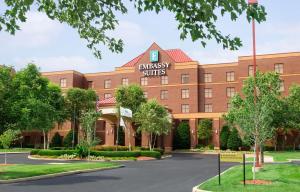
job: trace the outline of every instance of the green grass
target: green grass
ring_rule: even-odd
[[[288,161],[288,159],[300,159],[300,151],[284,151],[280,152],[272,151],[273,152],[269,151],[271,152],[265,152],[265,155],[272,156],[273,156],[274,161],[277,162],[281,162]]]
[[[264,169],[257,173],[256,172],[257,179],[260,179],[272,181],[272,184],[268,185],[247,185],[244,187],[242,183],[243,179],[242,165],[236,166],[224,173],[221,177],[221,186],[218,185],[218,176],[212,179],[207,181],[199,187],[200,189],[212,191],[217,191],[240,192],[249,192],[247,191],[263,192],[267,191],[276,192],[300,191],[300,165],[284,164],[268,164],[264,166]],[[251,165],[246,165],[246,179],[251,181],[252,177]]]
[[[0,149],[0,152],[29,152],[33,149],[31,148],[13,148],[9,149]]]
[[[23,164],[4,166],[0,166],[0,180],[6,180],[19,178],[23,178],[35,176],[45,175],[49,174],[65,172],[78,170],[82,170],[104,168],[108,168],[119,167],[120,165],[116,163],[104,162],[89,162],[85,163],[81,163],[59,164],[47,164],[37,165]]]

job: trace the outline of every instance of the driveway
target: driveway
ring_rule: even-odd
[[[155,161],[149,161],[129,162],[123,163],[126,167],[118,169],[94,172],[54,178],[34,181],[11,184],[1,184],[0,192],[62,192],[192,192],[192,187],[209,178],[217,174],[217,158],[213,155],[191,154],[173,154],[173,157],[167,159]],[[35,160],[35,161],[26,159],[26,154],[10,154],[10,162],[21,163],[21,162],[30,163],[43,163],[45,162]],[[233,165],[229,163],[223,163],[221,167],[223,171]]]

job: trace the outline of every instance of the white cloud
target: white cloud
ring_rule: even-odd
[[[14,67],[18,70],[25,67],[28,63],[34,63],[40,68],[42,72],[54,71],[69,70],[76,70],[80,72],[95,71],[99,71],[97,70],[101,68],[95,63],[90,61],[84,57],[80,56],[59,56],[55,57],[42,57],[22,58],[15,58],[14,61]]]
[[[62,31],[63,27],[59,22],[51,20],[44,14],[37,12],[27,12],[27,21],[24,23],[20,23],[21,30],[17,31],[15,35],[13,36],[6,33],[0,33],[0,41],[4,44],[8,46],[22,48],[36,48],[50,44],[55,41],[55,40],[59,35]]]

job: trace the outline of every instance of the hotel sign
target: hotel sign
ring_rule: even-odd
[[[151,50],[150,53],[150,62],[152,63],[145,64],[141,64],[139,65],[139,69],[142,73],[143,71],[144,76],[148,77],[149,76],[161,76],[166,75],[167,71],[167,70],[170,66],[170,63],[164,62],[158,62],[159,60],[159,54],[158,50]]]

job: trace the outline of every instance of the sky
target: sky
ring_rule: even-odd
[[[119,25],[113,33],[116,37],[122,38],[125,44],[124,51],[120,54],[112,53],[105,47],[101,45],[102,57],[101,61],[94,57],[91,50],[87,48],[85,40],[81,39],[75,30],[67,25],[51,20],[45,14],[40,13],[33,9],[27,14],[28,19],[26,23],[21,23],[21,30],[13,36],[4,31],[0,31],[0,64],[13,66],[18,70],[24,68],[29,62],[33,62],[39,66],[42,72],[50,71],[75,70],[84,73],[111,71],[129,61],[143,52],[154,42],[164,49],[180,48],[194,60],[198,60],[200,64],[208,64],[230,62],[236,62],[239,56],[252,54],[252,45],[251,26],[247,21],[245,15],[241,16],[236,22],[232,22],[228,17],[221,18],[217,24],[219,29],[225,34],[240,37],[243,43],[243,47],[236,51],[223,50],[222,45],[217,44],[214,40],[208,42],[205,48],[202,47],[200,41],[192,42],[189,38],[181,41],[179,37],[180,33],[177,28],[177,24],[172,13],[165,11],[159,14],[152,12],[138,14],[131,4],[126,3],[128,8],[128,13],[124,15],[118,15]],[[299,9],[300,5],[300,0],[260,0],[259,2],[265,6],[267,13],[267,21],[257,25],[257,53],[261,54],[291,52],[300,52],[300,13]],[[3,1],[0,0],[0,14],[3,14]]]

